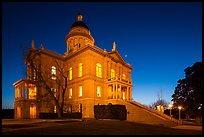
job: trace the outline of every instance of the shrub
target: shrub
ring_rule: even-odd
[[[115,105],[109,104],[107,105],[95,105],[94,108],[94,117],[97,119],[113,119],[126,120],[127,118],[127,111],[125,105]]]
[[[2,109],[2,119],[13,119],[14,117],[14,109]]]
[[[54,119],[58,118],[58,114],[56,113],[39,113],[39,118],[42,119]]]
[[[73,112],[71,113],[65,113],[63,114],[63,118],[67,118],[80,119],[82,118],[82,113],[80,112]]]

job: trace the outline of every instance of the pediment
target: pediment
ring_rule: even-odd
[[[109,55],[115,59],[116,60],[120,61],[121,62],[125,62],[125,61],[117,50],[115,51],[109,52]]]

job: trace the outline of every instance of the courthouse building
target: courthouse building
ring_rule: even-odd
[[[108,51],[95,45],[94,40],[87,25],[83,22],[81,14],[77,14],[77,20],[72,25],[68,33],[65,38],[67,49],[64,55],[48,50],[42,45],[37,50],[34,41],[32,41],[32,45],[27,54],[27,59],[37,56],[38,64],[40,61],[40,72],[47,73],[42,75],[47,76],[47,80],[53,85],[51,89],[56,97],[59,92],[58,87],[55,85],[60,71],[55,63],[56,61],[63,65],[65,70],[67,68],[68,76],[67,87],[64,99],[64,113],[73,112],[82,112],[82,118],[94,118],[94,105],[113,103],[118,101],[116,100],[125,101],[132,101],[132,88],[133,86],[131,78],[131,74],[132,66],[125,61],[117,50],[115,41],[111,46],[113,50]],[[15,118],[39,118],[39,113],[56,113],[56,105],[52,102],[53,98],[48,96],[46,97],[47,101],[41,101],[42,93],[46,93],[46,88],[41,87],[29,81],[36,78],[36,72],[32,70],[31,65],[25,60],[27,67],[27,71],[28,77],[19,80],[13,84],[15,91],[15,99],[14,104]],[[49,73],[51,77],[49,78]]]

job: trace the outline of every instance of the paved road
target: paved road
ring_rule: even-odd
[[[2,134],[5,135],[200,135],[202,134],[202,130],[201,126],[191,126],[187,128],[185,128],[186,126],[167,127],[155,125],[146,124],[133,122],[124,121],[116,120],[82,120],[78,119],[72,120],[71,119],[65,120],[45,120],[38,119],[34,120],[2,120]]]

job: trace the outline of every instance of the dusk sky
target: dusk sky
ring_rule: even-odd
[[[65,3],[60,3],[56,2],[52,3],[33,2],[25,3],[16,2],[18,3],[2,3],[2,108],[13,108],[14,100],[14,88],[12,84],[25,76],[24,71],[25,66],[21,48],[31,48],[31,41],[34,40],[37,50],[42,42],[45,48],[56,52],[63,55],[66,51],[65,37],[74,21],[75,23],[78,10],[83,16],[83,22],[88,26],[97,46],[111,52],[113,42],[116,41],[116,48],[124,59],[124,60],[132,65],[133,99],[138,102],[145,105],[149,105],[158,100],[158,93],[162,93],[162,99],[171,103],[171,97],[179,79],[184,78],[184,69],[192,65],[196,62],[202,62],[202,2],[165,2],[161,3],[155,2],[147,2],[143,3],[139,2],[118,2],[114,3],[108,2],[99,2],[93,3],[89,2],[81,3],[73,3],[69,2]]]

